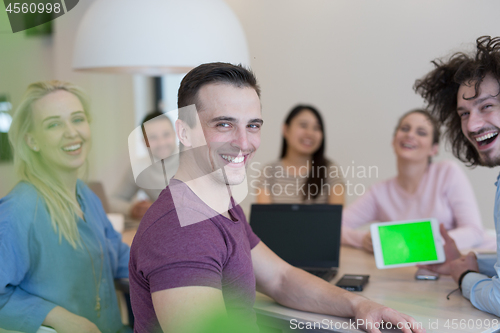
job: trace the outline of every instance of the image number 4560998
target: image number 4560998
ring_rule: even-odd
[[[63,15],[72,9],[78,4],[79,0],[25,0],[21,2],[18,0],[4,0],[6,11],[8,15],[13,34],[14,33],[35,27],[53,20]]]
[[[55,3],[53,6],[51,2],[43,3],[41,2],[37,4],[33,2],[32,3],[28,3],[9,3],[6,9],[7,13],[13,13],[17,14],[22,12],[23,14],[32,13],[32,14],[37,13],[41,14],[43,13],[47,13],[49,14],[53,12],[58,14],[61,10],[61,3]]]

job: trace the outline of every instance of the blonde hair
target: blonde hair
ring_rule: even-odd
[[[14,165],[21,180],[31,183],[45,202],[46,207],[51,218],[51,223],[55,233],[59,232],[59,243],[63,237],[76,249],[80,242],[80,236],[77,225],[77,216],[83,213],[73,193],[68,190],[39,153],[32,150],[25,141],[26,136],[33,128],[32,104],[47,95],[58,90],[63,90],[71,93],[79,99],[89,122],[90,118],[87,98],[84,92],[78,87],[70,83],[54,80],[33,83],[29,86],[19,106],[14,113],[8,136],[14,152]]]

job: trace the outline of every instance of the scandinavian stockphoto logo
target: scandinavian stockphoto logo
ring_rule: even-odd
[[[73,9],[78,4],[79,0],[28,0],[24,1],[14,0],[4,0],[5,7],[13,33],[32,28],[51,21],[63,15]]]
[[[139,188],[160,191],[169,186],[180,224],[186,226],[199,222],[223,213],[242,202],[247,196],[250,189],[258,196],[262,190],[273,196],[307,197],[309,199],[316,194],[323,193],[352,196],[362,196],[365,191],[365,185],[361,182],[355,181],[370,178],[378,178],[378,167],[355,165],[354,160],[351,165],[345,166],[329,165],[329,167],[309,165],[292,170],[292,167],[275,167],[263,166],[259,163],[246,160],[239,148],[235,147],[229,142],[222,142],[218,139],[207,139],[203,130],[195,104],[168,112],[149,120],[131,132],[128,139],[130,161],[135,182]],[[179,144],[176,122],[182,122],[189,131],[189,148]],[[334,182],[323,181],[319,184],[307,184],[308,170],[318,174],[324,174]],[[287,178],[289,174],[299,175],[295,183],[281,182],[282,178]],[[200,200],[205,204],[192,207],[195,200]],[[170,182],[174,175],[183,182]],[[220,126],[230,121],[222,119]],[[247,167],[254,172],[248,175]]]
[[[187,226],[219,215],[243,201],[248,194],[248,188],[245,161],[240,155],[240,150],[232,146],[230,142],[223,142],[213,139],[208,143],[201,125],[195,104],[180,109],[168,112],[149,120],[132,131],[128,138],[129,153],[132,170],[135,182],[140,188],[162,190],[168,185],[172,196],[178,218],[181,226]],[[181,122],[188,131],[189,148],[178,143],[178,137],[176,122]],[[169,182],[174,175],[182,180],[182,184]],[[205,205],[196,205],[195,210],[192,203],[200,199]],[[220,203],[228,204],[221,207]]]
[[[371,166],[355,165],[355,161],[352,161],[352,165],[342,166],[338,166],[334,164],[318,166],[314,165],[314,161],[307,161],[306,165],[298,167],[294,166],[274,165],[263,165],[259,162],[252,162],[250,166],[252,178],[250,181],[250,187],[258,197],[262,192],[268,196],[276,197],[287,196],[295,198],[303,198],[310,202],[316,195],[320,196],[334,194],[338,196],[362,196],[366,191],[365,185],[359,181],[379,177],[378,166],[373,165]],[[313,177],[320,177],[324,176],[325,178],[320,180],[319,184],[306,182],[310,176]]]

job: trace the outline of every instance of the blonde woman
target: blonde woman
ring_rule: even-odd
[[[21,180],[9,194],[0,201],[0,328],[25,332],[35,332],[42,325],[53,327],[58,333],[101,332],[117,332],[125,330],[121,322],[113,280],[128,277],[129,247],[121,242],[121,237],[112,227],[106,216],[99,200],[78,177],[79,170],[85,163],[91,146],[90,121],[86,99],[81,90],[71,84],[57,81],[31,83],[13,118],[9,139],[14,149],[14,163]]]

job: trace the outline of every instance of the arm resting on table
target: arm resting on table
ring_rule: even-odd
[[[400,323],[404,325],[408,322],[414,327],[419,327],[414,319],[389,308],[371,301],[361,296],[348,292],[302,270],[289,265],[268,248],[264,243],[260,242],[251,252],[258,290],[273,298],[280,304],[300,310],[343,317],[354,317],[363,321],[373,323],[384,321],[396,324]],[[410,329],[403,328],[403,333],[412,333]],[[414,329],[414,332],[425,332],[421,329]],[[373,329],[368,332],[381,332],[377,329]]]
[[[462,293],[465,298],[470,299],[471,303],[478,309],[495,315],[500,317],[500,281],[497,276],[490,278],[483,274],[471,272],[471,273],[466,274],[462,281]]]

